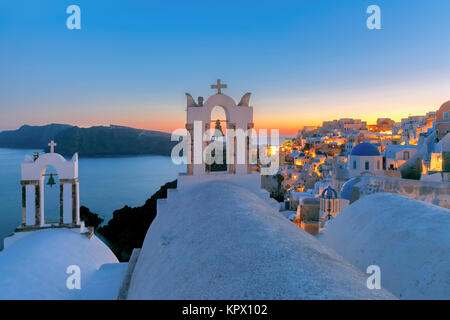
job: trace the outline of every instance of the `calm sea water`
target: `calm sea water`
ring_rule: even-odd
[[[146,200],[164,184],[177,178],[179,172],[185,172],[187,167],[174,165],[169,157],[159,156],[135,156],[131,157],[93,158],[79,158],[80,204],[88,207],[91,211],[99,214],[107,222],[112,216],[113,211],[126,205],[133,206],[139,206],[144,204]],[[5,149],[0,148],[0,249],[3,248],[3,238],[11,233],[21,222],[21,197],[20,174],[21,165],[26,154],[32,156],[34,151],[42,152],[42,150],[33,150]],[[57,177],[54,178],[56,184],[52,187],[45,185],[45,209],[46,221],[59,221],[59,182]],[[45,173],[55,173],[54,168],[49,167]],[[47,176],[45,182],[49,181]]]

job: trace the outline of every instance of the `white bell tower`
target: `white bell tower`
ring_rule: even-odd
[[[21,168],[22,204],[22,224],[19,230],[24,230],[59,226],[62,227],[80,227],[80,207],[79,192],[78,169],[78,155],[76,152],[70,161],[65,160],[61,155],[54,152],[56,142],[52,141],[48,144],[50,147],[50,152],[46,153],[41,156],[35,155],[34,159],[28,156],[26,156]],[[60,218],[57,225],[47,223],[45,219],[44,196],[44,186],[45,172],[48,166],[53,166],[56,170],[60,185]]]
[[[204,104],[201,96],[196,103],[190,94],[186,93],[187,103],[187,117],[186,128],[191,139],[190,150],[188,150],[188,163],[187,170],[188,175],[202,175],[210,173],[209,165],[205,162],[204,152],[208,150],[208,144],[210,143],[203,138],[211,126],[211,113],[214,107],[219,106],[225,110],[227,131],[226,135],[227,147],[227,172],[230,174],[247,174],[251,172],[250,152],[251,144],[251,132],[253,128],[253,107],[249,106],[250,93],[246,93],[238,104],[230,97],[222,93],[222,89],[227,88],[227,84],[222,84],[219,78],[216,85],[211,85],[211,89],[217,89],[217,93],[208,98]],[[245,136],[239,135],[245,132]]]

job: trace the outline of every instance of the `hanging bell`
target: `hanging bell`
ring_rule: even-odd
[[[50,174],[49,181],[48,179],[47,185],[49,185],[51,187],[56,184],[53,177],[53,174]]]

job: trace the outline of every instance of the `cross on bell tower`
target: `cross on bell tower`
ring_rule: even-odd
[[[50,146],[50,153],[54,153],[54,147],[57,145],[53,140],[47,145]]]
[[[216,93],[221,94],[221,89],[223,88],[227,88],[227,85],[225,84],[221,84],[221,80],[219,78],[216,85],[211,85],[212,90],[213,89],[217,89],[218,92]]]

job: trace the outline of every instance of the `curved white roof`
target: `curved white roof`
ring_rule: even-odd
[[[385,193],[377,193],[365,197],[353,203],[337,216],[319,236],[320,241],[342,255],[357,267],[365,271],[369,265],[378,265],[381,269],[381,285],[400,298],[409,299],[450,299],[450,210],[398,195]]]
[[[370,299],[395,298],[385,290],[369,290],[366,286],[367,276],[361,272],[332,250],[327,248],[312,236],[297,227],[269,206],[258,196],[244,188],[227,181],[212,181],[205,183],[200,183],[169,194],[169,199],[158,203],[158,214],[148,232],[133,274],[128,295],[128,299]]]
[[[79,229],[43,229],[38,231],[18,233],[19,239],[0,252],[0,299],[62,299],[93,298],[104,299],[117,297],[118,288],[122,279],[117,280],[111,279],[107,281],[118,282],[115,292],[110,293],[111,288],[107,288],[104,293],[98,290],[99,281],[90,281],[99,274],[97,270],[104,264],[112,264],[121,265],[110,249],[94,235],[91,239],[79,233]],[[66,286],[66,281],[70,274],[65,273],[69,265],[78,265],[81,270],[81,290],[69,290]]]

